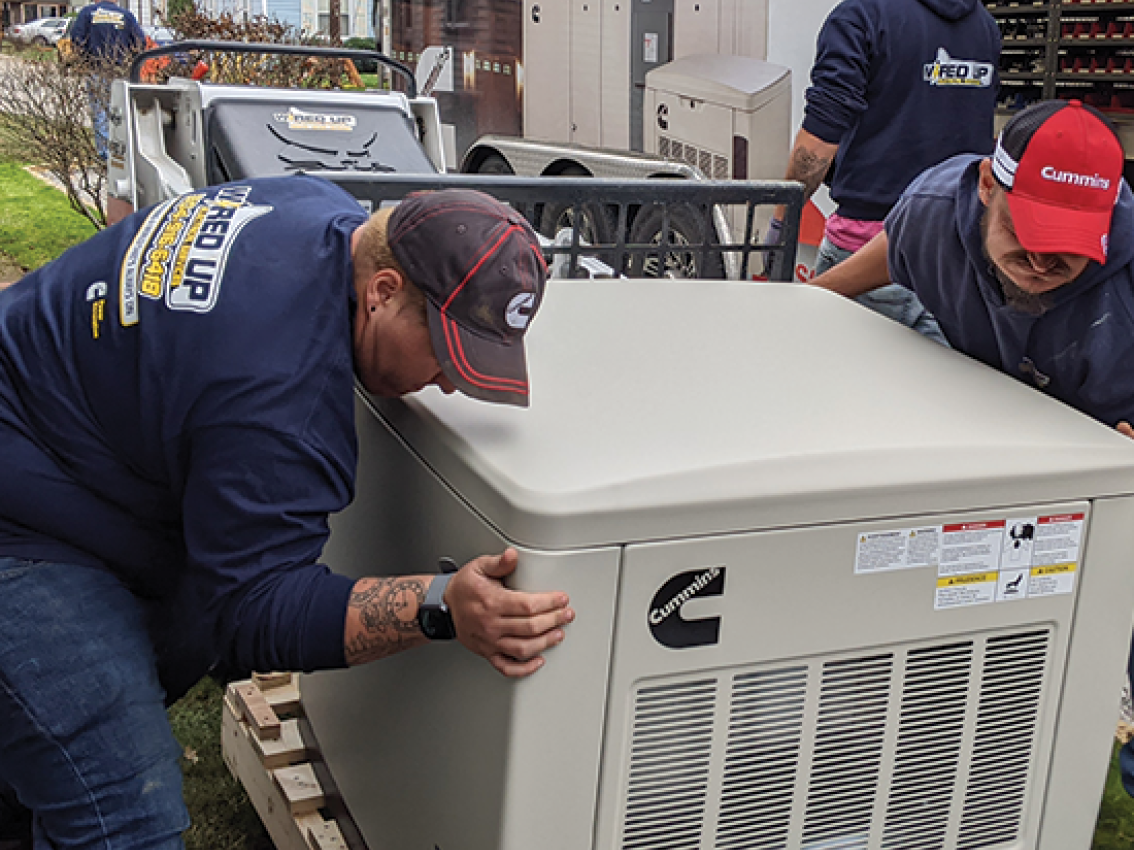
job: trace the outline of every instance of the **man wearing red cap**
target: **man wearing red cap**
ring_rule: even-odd
[[[317,670],[365,663],[435,640],[455,639],[509,677],[533,674],[574,616],[566,594],[513,592],[501,583],[518,565],[515,550],[484,556],[444,575],[392,575],[426,565],[380,564],[384,576],[351,580],[320,564],[330,516],[353,497],[357,456],[353,404],[356,378],[371,394],[395,396],[432,386],[522,407],[529,402],[523,336],[541,301],[547,271],[532,229],[514,210],[480,193],[461,190],[417,194],[368,218],[354,198],[325,180],[293,175],[206,188],[134,214],[0,293],[0,631],[0,837],[15,800],[33,814],[38,847],[179,847],[188,818],[180,793],[179,750],[163,708],[208,670]]]
[[[1134,437],[1134,296],[1134,200],[1123,178],[1124,152],[1112,124],[1094,110],[1078,102],[1048,101],[1033,105],[1012,118],[1001,133],[992,159],[961,155],[925,172],[907,189],[879,235],[859,253],[812,283],[852,297],[893,281],[912,290],[937,319],[950,345]],[[1123,785],[1134,797],[1134,746],[1131,742],[1120,753]],[[1134,679],[1134,650],[1128,672]]]
[[[1134,200],[1122,177],[1124,153],[1114,128],[1102,115],[1078,102],[1049,101],[1036,104],[1014,116],[1003,129],[992,158],[961,155],[925,172],[911,184],[885,222],[885,229],[854,257],[815,279],[812,283],[852,297],[894,281],[913,291],[935,317],[951,346],[1032,385],[1113,427],[1134,420],[1134,292],[1134,239],[1121,238],[1134,232]]]

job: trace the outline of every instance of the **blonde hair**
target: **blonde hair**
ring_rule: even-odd
[[[425,295],[410,279],[393,254],[388,242],[388,224],[394,208],[390,207],[381,209],[373,213],[361,230],[355,254],[355,261],[366,277],[384,269],[392,269],[400,275],[405,285],[406,299],[403,309],[411,309],[418,313],[422,324],[426,323]]]

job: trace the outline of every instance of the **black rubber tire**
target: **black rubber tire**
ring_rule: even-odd
[[[630,257],[628,273],[630,277],[654,278],[659,277],[723,279],[726,275],[722,254],[716,250],[702,256],[695,247],[688,250],[670,250],[665,253],[663,266],[660,252],[636,251]],[[704,216],[695,208],[685,203],[669,207],[669,244],[673,246],[689,246],[712,245],[717,243],[716,233]],[[661,245],[664,209],[662,204],[642,205],[630,229],[629,242],[636,245],[643,244]]]
[[[46,38],[42,36],[35,36],[32,40],[32,45],[39,47],[48,47],[48,42]]]
[[[585,202],[580,205],[573,206],[565,203],[552,203],[544,204],[539,217],[538,231],[545,236],[554,239],[559,229],[566,227],[574,227],[576,218],[582,219],[579,223],[579,239],[589,244],[612,243],[616,241],[616,216],[606,205],[596,202]],[[573,177],[585,177],[590,175],[580,167],[569,167],[556,176]],[[605,251],[596,253],[606,263]]]

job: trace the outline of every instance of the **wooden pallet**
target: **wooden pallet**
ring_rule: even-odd
[[[253,679],[229,684],[224,699],[222,727],[222,753],[230,772],[245,788],[277,850],[366,850],[360,838],[331,803],[338,797],[325,766],[320,763],[314,737],[304,717],[296,676],[289,673],[254,674]]]

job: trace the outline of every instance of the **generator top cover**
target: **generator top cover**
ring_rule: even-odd
[[[790,94],[790,68],[750,57],[713,54],[697,54],[676,59],[648,72],[647,87],[677,93],[690,97],[700,97],[712,103],[744,111],[756,111],[769,101],[782,94]]]
[[[402,400],[369,399],[374,410],[430,468],[507,539],[530,547],[562,549],[738,531],[1134,494],[1134,442],[1042,393],[836,295],[807,286],[676,280],[554,280],[527,336],[531,408],[511,408],[429,390]]]

